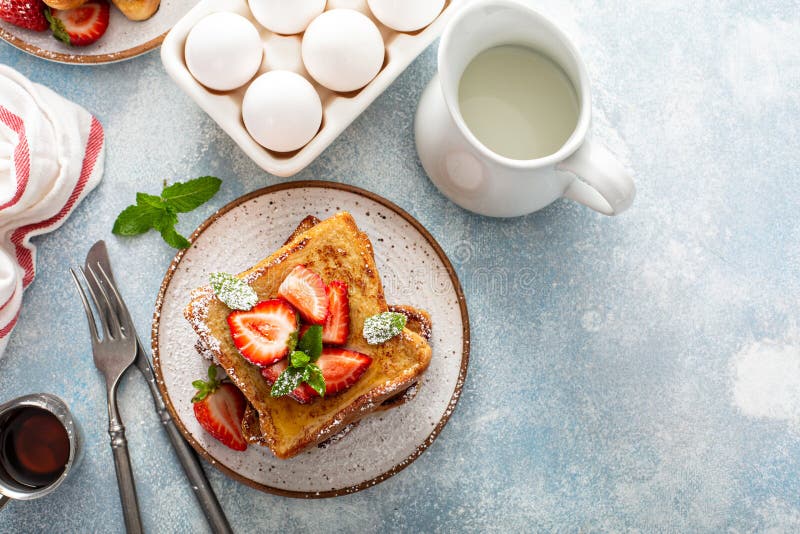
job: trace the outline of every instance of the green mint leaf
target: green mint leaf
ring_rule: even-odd
[[[158,196],[150,195],[146,193],[140,192],[136,194],[136,200],[138,205],[143,206],[148,206],[163,212],[167,208],[167,204]]]
[[[154,223],[154,228],[159,231],[165,242],[176,249],[183,249],[188,248],[191,244],[188,240],[177,232],[174,225],[177,223],[177,215],[176,215],[168,210],[165,210]]]
[[[310,356],[304,352],[300,351],[293,351],[290,355],[290,363],[292,367],[298,368],[302,368],[309,364],[310,360]]]
[[[233,275],[222,272],[214,272],[209,277],[210,285],[218,299],[232,309],[237,310],[249,310],[254,307],[258,301],[258,297],[256,293],[247,283]]]
[[[287,367],[281,374],[273,385],[270,392],[270,397],[280,397],[288,394],[298,387],[302,380],[304,368]]]
[[[131,205],[121,212],[115,221],[112,231],[115,235],[129,236],[142,234],[153,228],[155,222],[161,215],[163,211],[146,206],[135,205]]]
[[[371,316],[365,320],[363,328],[363,336],[367,343],[371,345],[381,344],[393,338],[401,333],[406,324],[406,316],[400,313],[392,312],[384,312]]]
[[[325,397],[326,385],[321,369],[317,365],[310,363],[307,367],[309,373],[309,377],[306,381],[321,397]]]
[[[311,362],[316,362],[322,352],[322,326],[318,325],[312,325],[306,332],[299,341],[298,346],[298,350],[302,351],[309,355]]]
[[[174,227],[161,228],[160,233],[165,242],[174,248],[179,249],[185,249],[190,247],[191,243],[183,236],[178,233]]]
[[[177,215],[169,211],[170,210],[163,209],[156,218],[153,225],[154,229],[161,231],[166,228],[174,227],[177,223],[178,219]]]
[[[220,188],[221,182],[218,178],[206,176],[183,183],[176,183],[171,186],[165,186],[160,197],[141,192],[136,194],[137,204],[127,208],[116,218],[112,232],[118,235],[138,235],[146,232],[151,228],[158,231],[166,243],[175,248],[182,249],[190,247],[190,242],[175,229],[178,219],[178,213],[188,212],[203,204],[213,197]],[[47,10],[46,15],[53,25],[60,24]]]
[[[293,331],[290,335],[289,339],[287,343],[288,348],[288,352],[290,353],[294,352],[298,342],[298,331]]]
[[[161,198],[170,206],[180,213],[189,212],[195,209],[210,200],[218,191],[221,185],[221,180],[215,177],[205,176],[182,183],[175,183],[165,188],[162,192]]]

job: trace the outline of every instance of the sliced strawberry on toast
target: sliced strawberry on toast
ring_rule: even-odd
[[[350,310],[347,285],[343,282],[339,281],[333,281],[326,287],[326,291],[329,301],[329,313],[323,328],[322,340],[325,345],[342,345],[346,343],[349,335],[349,322]],[[302,338],[311,325],[309,324],[301,324],[298,338]]]
[[[344,391],[357,382],[361,376],[365,373],[372,361],[371,357],[358,352],[346,349],[331,347],[324,347],[320,358],[315,362],[322,372],[326,388],[325,392],[326,397],[335,395]],[[302,383],[289,395],[301,404],[307,404],[320,395],[306,383]],[[289,364],[284,360],[262,370],[262,375],[271,386]]]
[[[326,292],[326,287],[321,277],[303,265],[297,265],[288,274],[279,287],[278,296],[283,298],[296,308],[305,322],[320,325],[325,324],[329,311],[329,301]]]
[[[242,433],[241,422],[245,412],[247,401],[239,389],[229,382],[221,382],[216,379],[216,368],[213,364],[208,370],[209,381],[198,380],[193,383],[198,392],[192,400],[195,417],[202,427],[216,439],[233,450],[242,451],[247,448],[247,442]]]
[[[288,395],[301,404],[309,404],[318,394],[307,383],[301,383],[296,389]],[[280,375],[288,366],[288,361],[285,359],[261,370],[262,375],[267,382],[271,385],[275,383]]]
[[[331,396],[350,388],[364,374],[372,362],[372,358],[365,354],[341,348],[325,347],[316,363],[321,369],[326,386],[326,396]]]
[[[329,314],[323,327],[323,331],[322,340],[324,344],[342,345],[346,343],[349,335],[350,328],[350,310],[347,284],[337,280],[331,282],[326,289],[329,302]]]
[[[270,299],[259,303],[249,311],[235,311],[229,314],[227,319],[233,341],[240,353],[250,362],[261,367],[266,367],[284,358],[294,347],[297,341],[298,319],[296,311],[283,299]]]

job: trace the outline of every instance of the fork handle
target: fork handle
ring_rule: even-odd
[[[135,485],[130,460],[124,426],[119,421],[112,417],[109,423],[109,432],[120,496],[126,530],[128,534],[142,534],[143,530],[139,509]]]

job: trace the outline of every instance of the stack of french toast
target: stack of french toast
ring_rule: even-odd
[[[247,403],[241,418],[241,433],[247,442],[267,447],[279,458],[290,458],[347,430],[371,413],[395,407],[413,398],[422,375],[431,360],[431,319],[425,311],[406,305],[389,306],[386,302],[370,239],[358,227],[350,213],[340,212],[323,222],[311,216],[304,219],[281,248],[236,277],[245,282],[254,290],[260,303],[253,309],[284,300],[296,305],[298,311],[297,330],[285,355],[279,358],[269,350],[270,359],[254,358],[254,347],[268,338],[272,342],[282,334],[270,326],[247,323],[249,330],[242,337],[236,317],[251,312],[234,311],[220,299],[210,285],[195,289],[183,313],[199,336],[198,350],[223,368],[230,380],[244,395]],[[336,387],[335,376],[326,376],[329,388],[320,395],[303,382],[290,394],[276,396],[273,388],[279,380],[278,375],[294,364],[294,345],[299,334],[301,348],[312,321],[286,289],[298,271],[319,277],[329,295],[332,289],[344,287],[348,307],[343,331],[331,311],[323,325],[323,340],[330,341],[336,336],[327,331],[335,328],[342,337],[334,340],[335,346],[326,343],[319,364],[326,373],[325,355],[346,353],[361,362],[357,375],[350,375],[345,388]],[[364,323],[387,312],[404,315],[406,326],[382,343],[369,342]]]

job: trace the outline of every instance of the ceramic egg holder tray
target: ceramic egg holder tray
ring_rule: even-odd
[[[251,14],[246,0],[202,0],[177,23],[164,40],[161,51],[162,61],[169,75],[240,147],[245,153],[263,169],[277,176],[288,177],[300,172],[327,148],[355,118],[367,108],[408,66],[416,57],[440,35],[447,20],[464,0],[447,0],[442,12],[429,26],[412,33],[398,32],[383,25],[372,15],[365,0],[328,0],[326,10],[341,8],[354,9],[368,16],[378,27],[384,40],[385,50],[384,63],[376,77],[362,89],[347,93],[336,93],[316,83],[306,70],[301,59],[302,34],[286,36],[273,33],[261,26]],[[294,71],[310,81],[320,96],[323,109],[322,123],[318,132],[306,146],[294,152],[282,153],[266,149],[252,138],[245,127],[242,117],[242,100],[251,81],[265,72],[278,69]],[[209,14],[224,11],[243,15],[258,29],[264,48],[264,56],[258,73],[245,85],[235,90],[223,92],[207,89],[190,74],[184,59],[184,48],[187,37],[194,25]]]

